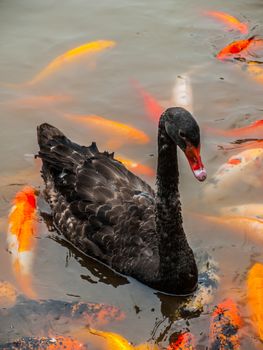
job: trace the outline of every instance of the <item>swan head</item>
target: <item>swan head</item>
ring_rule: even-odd
[[[167,109],[164,113],[165,118],[164,120],[165,130],[168,135],[181,149],[184,152],[195,177],[200,181],[204,181],[206,179],[207,175],[206,171],[202,162],[200,152],[201,145],[200,144],[200,130],[198,125],[196,121],[192,115],[188,111],[183,108],[179,107],[173,107]]]

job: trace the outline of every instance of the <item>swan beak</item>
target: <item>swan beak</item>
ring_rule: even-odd
[[[200,181],[204,181],[206,179],[207,175],[206,171],[202,162],[200,154],[200,145],[197,147],[196,147],[189,143],[187,143],[187,148],[186,146],[185,154],[189,162],[191,168],[193,172],[195,177]]]

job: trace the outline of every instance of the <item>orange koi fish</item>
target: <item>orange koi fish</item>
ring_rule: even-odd
[[[250,137],[262,137],[263,139],[263,120],[258,120],[248,125],[243,127],[230,129],[226,130],[209,127],[205,127],[205,130],[206,134],[211,134],[226,137],[236,137],[241,138]]]
[[[153,177],[155,175],[155,171],[152,168],[145,165],[141,164],[129,159],[118,156],[115,156],[115,160],[116,159],[125,165],[125,167],[129,170],[133,171],[135,174],[149,176],[149,177]]]
[[[134,86],[142,98],[144,102],[145,111],[149,118],[153,120],[154,122],[158,122],[161,115],[164,111],[164,109],[154,97],[141,87],[141,85],[136,81],[132,81],[133,86]]]
[[[10,349],[15,350],[28,349],[32,349],[59,350],[63,349],[72,350],[88,350],[88,347],[74,339],[70,337],[58,336],[53,337],[26,337],[19,339],[14,342],[3,344],[1,344],[2,349]]]
[[[111,135],[111,137],[107,143],[107,147],[111,149],[116,149],[126,143],[130,143],[145,144],[150,141],[149,137],[142,131],[130,125],[118,122],[98,116],[94,115],[82,115],[64,114],[64,116],[77,121],[89,127],[89,129],[93,128],[97,129],[108,136]]]
[[[89,329],[89,332],[94,335],[99,336],[105,339],[107,344],[107,350],[158,350],[159,348],[154,344],[146,343],[138,345],[139,346],[134,346],[123,337],[121,335],[114,333],[109,332],[105,332],[93,329]]]
[[[230,299],[226,299],[221,303],[217,305],[213,313],[211,318],[210,329],[210,349],[217,350],[221,350],[230,349],[235,350],[240,349],[239,337],[238,336],[238,331],[242,324],[238,309],[235,303]]]
[[[66,64],[71,62],[81,57],[86,56],[100,52],[106,49],[114,47],[117,43],[113,41],[103,40],[97,40],[99,41],[88,42],[82,45],[72,49],[57,57],[53,60],[41,71],[36,75],[33,79],[26,83],[26,85],[33,85],[41,81],[49,76],[55,72]]]
[[[9,224],[7,238],[8,248],[12,255],[12,263],[14,272],[23,292],[30,298],[35,298],[36,294],[32,287],[31,271],[32,267],[34,251],[36,241],[34,237],[36,233],[36,225],[37,215],[35,191],[32,187],[26,187],[17,193],[13,201],[13,206],[9,215],[9,219],[8,220]]]
[[[195,342],[194,337],[191,333],[187,332],[183,333],[180,333],[176,339],[176,340],[171,342],[167,348],[167,350],[194,350],[195,348]]]
[[[239,54],[244,50],[248,48],[248,47],[253,41],[255,37],[253,36],[248,39],[246,39],[235,41],[231,43],[222,49],[215,57],[221,60],[232,58],[233,58]]]
[[[253,267],[249,270],[247,278],[247,292],[248,304],[252,314],[253,325],[254,325],[261,341],[263,341],[263,266],[261,263],[257,263],[252,266]]]
[[[206,11],[205,14],[206,15],[214,18],[222,22],[227,25],[230,29],[233,29],[238,31],[243,34],[247,34],[249,30],[248,27],[249,26],[245,23],[240,22],[237,18],[227,13],[216,11]]]

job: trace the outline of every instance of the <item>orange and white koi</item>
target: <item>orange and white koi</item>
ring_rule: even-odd
[[[147,144],[150,140],[147,134],[140,130],[130,125],[122,123],[112,120],[104,118],[100,116],[92,115],[84,115],[64,114],[64,116],[70,119],[81,123],[88,126],[90,128],[88,129],[95,128],[106,136],[112,135],[107,142],[107,147],[112,149],[116,149],[126,143]]]
[[[31,80],[24,85],[33,85],[43,80],[55,72],[66,64],[72,62],[77,59],[84,56],[89,56],[96,53],[100,52],[106,49],[114,47],[117,43],[115,41],[103,40],[88,42],[80,46],[74,48],[68,51],[57,57],[53,60],[42,70]]]
[[[258,219],[255,214],[255,216],[245,216],[232,214],[232,215],[211,216],[205,215],[199,215],[198,213],[197,217],[199,217],[202,221],[206,221],[216,225],[222,225],[230,229],[234,232],[244,234],[257,243],[262,244],[263,242],[263,223],[262,214]]]
[[[234,141],[229,144],[225,145],[218,145],[219,149],[225,151],[241,150],[257,148],[263,148],[263,139],[251,139],[247,138],[249,139],[241,139]]]
[[[239,54],[249,47],[250,45],[253,41],[255,37],[253,36],[248,39],[246,39],[235,41],[231,43],[222,49],[216,56],[219,60],[223,60],[232,58],[239,57]]]
[[[195,340],[193,335],[189,332],[183,332],[185,333],[181,333],[177,336],[176,340],[172,341],[167,348],[167,350],[194,350],[195,348]]]
[[[160,104],[151,94],[141,87],[141,86],[138,81],[133,80],[132,83],[142,98],[144,103],[145,111],[148,116],[152,121],[157,122],[158,122],[161,115],[164,111],[164,109]]]
[[[210,326],[210,349],[216,350],[220,350],[229,349],[236,350],[240,349],[240,344],[239,340],[238,331],[242,325],[242,321],[237,307],[235,303],[231,299],[227,299],[222,302],[218,304],[212,314]]]
[[[222,129],[214,128],[207,126],[204,129],[206,133],[207,134],[211,134],[220,136],[228,138],[232,137],[245,138],[253,138],[259,137],[263,138],[263,120],[257,120],[248,125],[243,127],[224,130]]]
[[[211,199],[216,200],[222,199],[235,191],[239,192],[246,188],[246,186],[257,188],[262,188],[262,181],[260,174],[263,174],[263,148],[254,148],[252,149],[245,150],[229,158],[227,162],[219,167],[215,174],[211,177],[210,181],[206,184],[203,190],[206,200]]]
[[[212,17],[222,22],[227,25],[230,29],[233,29],[238,31],[243,34],[247,34],[249,30],[248,25],[245,23],[241,22],[235,17],[227,13],[218,11],[206,11],[204,14],[208,16]]]
[[[193,111],[193,96],[190,77],[189,75],[185,73],[185,74],[177,76],[175,82],[172,92],[172,105],[185,108],[186,109],[192,113]]]
[[[258,334],[261,341],[263,341],[263,264],[259,263],[255,263],[249,271],[247,277],[247,298],[249,307],[251,311],[252,316],[253,324],[256,329]]]
[[[31,273],[34,255],[34,250],[36,243],[36,238],[35,240],[37,215],[35,191],[32,187],[26,187],[17,193],[13,201],[13,206],[9,215],[9,219],[8,220],[9,224],[7,236],[8,249],[12,255],[12,265],[14,273],[23,292],[30,298],[35,298],[36,294],[32,286],[32,282]]]
[[[129,159],[119,156],[115,156],[115,160],[116,159],[125,165],[126,168],[134,172],[135,174],[149,176],[147,177],[152,177],[155,175],[155,171],[150,167],[139,163],[133,160]]]

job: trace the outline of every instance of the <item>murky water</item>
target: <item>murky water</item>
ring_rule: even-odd
[[[7,217],[13,196],[25,184],[43,188],[43,183],[39,174],[40,164],[25,155],[37,153],[36,126],[43,122],[51,123],[59,128],[73,140],[81,144],[88,144],[95,139],[101,151],[109,147],[110,131],[92,129],[63,114],[96,115],[131,125],[144,131],[151,139],[147,144],[123,142],[117,150],[117,154],[155,168],[156,162],[156,125],[146,117],[142,101],[131,82],[136,80],[165,106],[170,106],[172,91],[177,75],[191,71],[194,113],[201,127],[208,123],[223,128],[244,125],[250,121],[262,118],[262,85],[254,80],[236,64],[221,62],[215,59],[215,54],[228,43],[241,37],[239,33],[226,30],[225,26],[204,16],[203,10],[225,11],[249,22],[252,34],[261,34],[263,11],[262,1],[241,0],[237,2],[221,1],[168,0],[162,1],[102,1],[66,0],[62,1],[2,0],[0,4],[0,107],[1,128],[0,133],[1,159],[0,163],[1,193],[0,203],[1,225],[0,250],[0,279],[11,282],[19,291],[19,286],[12,274],[10,255],[6,250]],[[123,310],[127,315],[125,321],[109,324],[103,329],[120,333],[135,344],[152,339],[165,347],[171,334],[177,331],[188,329],[195,335],[199,349],[205,349],[208,344],[210,314],[214,305],[228,297],[233,298],[239,307],[244,320],[242,349],[263,348],[252,328],[246,303],[246,273],[254,261],[263,262],[262,245],[244,232],[236,232],[221,226],[208,223],[192,214],[201,211],[207,215],[212,214],[225,205],[262,202],[262,188],[254,188],[253,184],[241,191],[228,191],[221,200],[206,197],[202,194],[206,184],[195,181],[184,157],[180,154],[180,186],[184,215],[184,225],[192,246],[207,251],[218,264],[220,282],[207,311],[196,317],[176,320],[176,310],[181,301],[176,298],[166,297],[132,279],[123,278],[64,244],[53,239],[44,222],[39,223],[38,242],[33,274],[33,284],[39,299],[52,299],[68,301],[88,301],[111,304]],[[25,85],[52,60],[68,50],[87,42],[101,39],[116,41],[117,46],[91,58],[84,57],[63,67],[33,86]],[[210,177],[231,155],[218,150],[217,144],[221,141],[212,136],[202,134],[202,157]],[[38,335],[29,320],[25,319],[12,327],[0,320],[0,342],[11,341],[21,336]],[[68,324],[59,331],[66,335],[70,328]],[[144,177],[154,187],[154,178]],[[55,96],[52,101],[38,96]],[[237,179],[240,183],[240,188],[244,189],[242,179]]]

